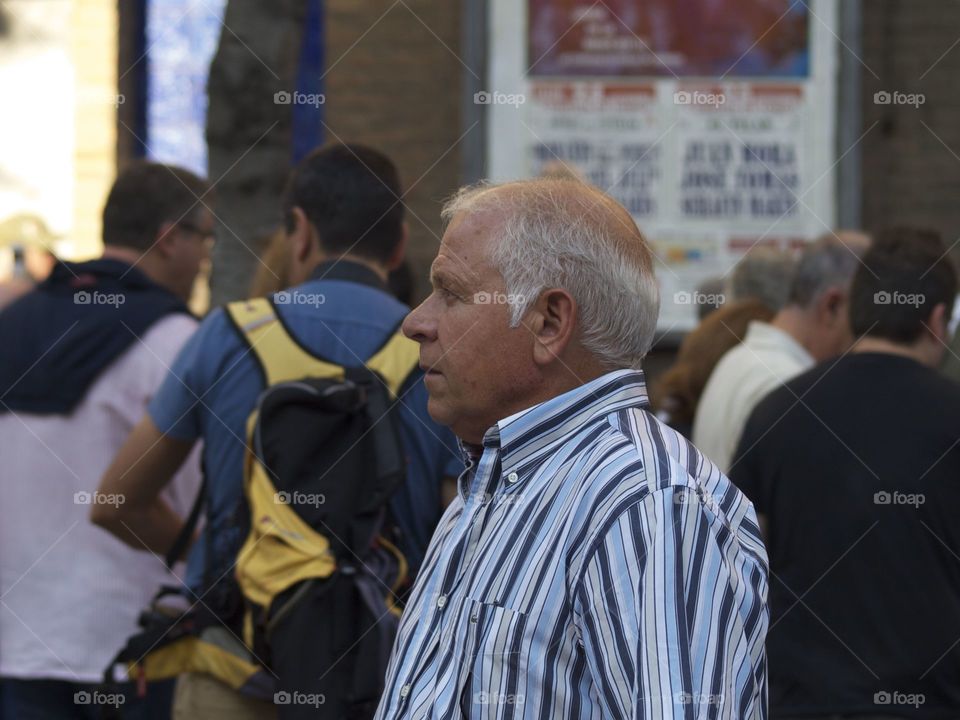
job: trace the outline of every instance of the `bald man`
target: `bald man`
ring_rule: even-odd
[[[660,306],[649,247],[626,210],[600,191],[574,180],[544,179],[462,189],[442,210],[447,227],[431,270],[432,294],[404,321],[403,332],[419,343],[431,416],[458,435],[468,467],[431,543],[397,637],[377,718],[673,718],[708,713],[715,717],[764,718],[766,690],[764,640],[767,627],[767,561],[752,505],[694,446],[650,414],[641,362],[650,346]]]

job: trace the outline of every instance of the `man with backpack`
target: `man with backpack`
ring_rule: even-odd
[[[144,538],[154,552],[176,555],[185,541],[183,524],[171,521],[158,494],[198,438],[204,441],[206,524],[189,554],[187,580],[195,617],[213,615],[220,640],[201,637],[179,661],[187,673],[181,676],[175,701],[175,718],[299,717],[371,715],[379,696],[405,564],[416,571],[443,508],[450,481],[463,467],[453,434],[430,420],[416,349],[398,331],[408,309],[385,290],[388,273],[402,262],[406,240],[400,184],[393,163],[379,152],[359,145],[337,145],[313,152],[294,170],[283,199],[292,287],[269,298],[237,303],[211,313],[178,358],[147,414],[103,478],[102,491],[126,493],[125,506],[95,511],[94,520],[133,545]],[[243,640],[250,660],[223,673],[224,648]],[[290,665],[309,667],[319,664],[328,670],[313,674],[307,687],[289,679]],[[157,647],[183,632],[184,623],[158,636]],[[158,667],[179,652],[173,645]],[[263,701],[262,688],[277,690]],[[135,651],[123,659],[142,660]],[[143,671],[152,672],[148,654]]]

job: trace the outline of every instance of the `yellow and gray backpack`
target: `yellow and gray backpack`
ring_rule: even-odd
[[[398,599],[406,579],[406,562],[391,538],[388,501],[405,477],[405,458],[400,442],[396,409],[400,389],[418,366],[418,345],[397,332],[363,365],[344,368],[309,353],[287,332],[269,300],[230,303],[227,313],[261,365],[266,387],[249,417],[244,468],[244,495],[248,534],[235,559],[235,572],[210,580],[202,600],[185,612],[164,612],[164,590],[141,620],[144,630],[132,638],[107,670],[111,679],[115,665],[126,665],[131,679],[156,680],[188,671],[209,673],[243,694],[276,702],[279,718],[372,718],[383,689],[383,681],[399,615]],[[167,561],[172,562],[181,555],[198,519],[199,499]]]

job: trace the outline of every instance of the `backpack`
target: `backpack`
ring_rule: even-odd
[[[362,366],[345,368],[308,353],[290,334],[267,299],[229,303],[227,313],[259,363],[266,385],[248,419],[244,468],[244,507],[248,534],[235,559],[235,572],[205,581],[205,591],[187,612],[170,611],[162,602],[172,591],[165,587],[141,618],[142,632],[131,638],[107,669],[105,682],[111,682],[116,664],[127,665],[131,679],[158,680],[189,671],[209,673],[246,696],[275,702],[280,720],[304,718],[372,718],[378,704],[400,612],[398,600],[407,579],[407,566],[389,522],[388,500],[405,478],[405,459],[400,440],[396,407],[400,389],[419,364],[419,346],[397,331]],[[169,555],[168,565],[181,556],[195,528],[204,490]],[[213,569],[208,543],[207,571]]]

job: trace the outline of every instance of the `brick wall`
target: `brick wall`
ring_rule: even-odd
[[[435,254],[441,233],[439,214],[441,200],[457,188],[460,178],[460,159],[457,141],[462,131],[458,112],[461,65],[456,55],[459,44],[459,3],[448,0],[377,0],[360,4],[352,0],[327,0],[326,7],[327,46],[326,107],[327,139],[366,143],[389,154],[398,165],[408,197],[410,240],[408,256],[414,268],[419,293],[426,292],[426,270]]]
[[[949,245],[960,236],[960,94],[955,83],[960,71],[960,3],[941,0],[864,0],[863,7],[862,87],[863,131],[877,123],[862,141],[863,224],[869,229],[901,223],[918,224],[941,230]],[[908,93],[922,93],[926,101],[921,105],[874,104],[876,91]]]

